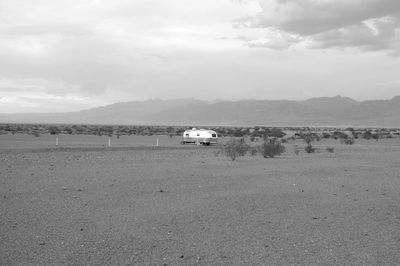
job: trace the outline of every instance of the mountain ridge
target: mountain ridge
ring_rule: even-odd
[[[190,98],[167,100],[154,99],[142,101],[121,102],[75,112],[54,113],[18,114],[0,114],[0,123],[57,123],[80,124],[90,124],[173,125],[248,125],[293,126],[306,125],[325,126],[330,125],[369,126],[396,127],[400,126],[400,95],[387,100],[377,100],[359,101],[338,95],[333,97],[319,97],[300,101],[286,100],[260,100],[252,99],[233,101],[207,101]]]

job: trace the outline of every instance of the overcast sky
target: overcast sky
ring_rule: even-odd
[[[193,98],[209,100],[218,99],[232,100],[247,99],[281,99],[300,100],[313,97],[343,95],[357,100],[378,99],[388,99],[400,94],[400,0],[144,0],[0,0],[0,113],[73,111],[123,101],[154,99]]]

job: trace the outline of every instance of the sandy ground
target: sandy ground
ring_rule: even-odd
[[[352,146],[343,145],[336,141],[316,143],[321,153],[307,154],[302,150],[297,156],[293,151],[294,143],[287,144],[287,152],[277,159],[247,156],[233,162],[225,157],[215,156],[215,149],[207,147],[176,147],[117,149],[68,149],[52,150],[40,149],[16,150],[0,149],[0,265],[400,265],[400,139],[377,141],[358,141]],[[325,152],[326,145],[335,147],[334,153]]]

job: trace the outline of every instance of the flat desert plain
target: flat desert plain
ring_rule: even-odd
[[[342,145],[337,139],[313,143],[321,151],[311,154],[304,153],[304,143],[299,141],[285,144],[287,151],[279,157],[266,159],[258,155],[240,157],[235,161],[217,154],[218,148],[210,147],[182,146],[177,143],[158,147],[150,145],[125,148],[96,148],[74,147],[44,148],[32,147],[28,149],[14,148],[4,145],[0,150],[0,265],[400,265],[400,139],[377,140],[356,140],[355,145]],[[335,148],[333,154],[325,150],[327,146]],[[295,145],[301,150],[299,154],[294,153]]]

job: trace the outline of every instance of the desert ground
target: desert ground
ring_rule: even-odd
[[[235,162],[218,154],[218,147],[203,147],[180,145],[178,138],[160,137],[159,147],[155,147],[155,136],[113,139],[111,148],[106,147],[107,137],[60,136],[60,145],[54,148],[54,136],[35,136],[0,135],[0,265],[400,265],[400,139],[368,140],[356,140],[355,145],[345,145],[336,140],[331,139],[313,143],[320,151],[308,155],[304,150],[305,143],[299,140],[285,144],[286,152],[279,157],[266,159],[259,155],[239,157]],[[334,153],[327,152],[325,147],[334,147]]]

